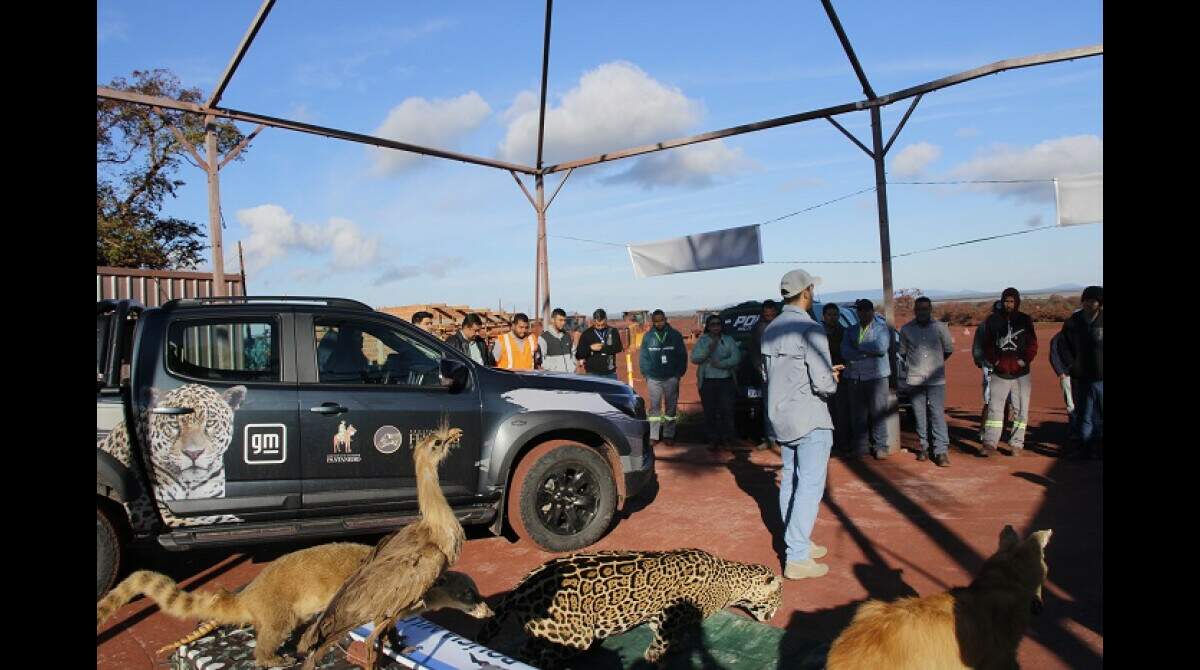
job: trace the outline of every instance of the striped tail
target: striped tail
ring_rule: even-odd
[[[161,648],[154,653],[157,655],[162,655],[173,651],[187,644],[189,644],[205,636],[222,625],[214,620],[210,620],[203,623],[193,631],[184,637]]]
[[[212,619],[221,624],[240,624],[251,623],[248,613],[244,612],[236,596],[223,590],[190,592],[181,591],[176,582],[164,574],[145,570],[134,572],[97,603],[97,628],[118,609],[138,594],[142,594],[155,601],[163,612],[179,618],[193,618]]]

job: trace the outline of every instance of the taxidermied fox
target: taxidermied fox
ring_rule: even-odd
[[[294,661],[276,656],[275,652],[298,624],[322,611],[347,577],[359,567],[374,547],[353,543],[330,543],[296,551],[277,558],[239,593],[233,594],[223,589],[182,592],[174,580],[160,573],[144,570],[134,572],[97,603],[97,623],[98,627],[123,605],[140,593],[154,600],[164,612],[176,617],[209,619],[220,624],[252,624],[256,632],[255,663],[262,667],[290,664]]]
[[[908,597],[889,603],[872,600],[860,606],[852,622],[833,643],[827,657],[827,670],[866,670],[870,669],[909,670],[1011,669],[1017,667],[1017,649],[1033,614],[1039,613],[1043,605],[1041,589],[1048,572],[1043,553],[1053,531],[1040,529],[1021,541],[1011,525],[1001,531],[998,551],[988,559],[970,585],[927,597]]]

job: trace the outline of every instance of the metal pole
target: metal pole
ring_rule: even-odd
[[[237,244],[238,248],[239,264],[239,268],[241,276],[242,288],[242,296],[249,296],[247,287],[242,246],[240,239]]]
[[[871,119],[873,148],[880,236],[881,260],[884,298],[885,318],[890,327],[895,327],[890,238],[885,171],[880,108],[872,107],[870,111]]]
[[[546,229],[546,208],[544,198],[544,180],[543,175],[539,174],[535,176],[536,184],[537,213],[538,223],[537,254],[537,283],[539,290],[535,307],[536,319],[548,320],[550,309],[550,299]]]
[[[214,296],[226,296],[224,273],[224,265],[220,210],[219,179],[216,130],[214,117],[210,115],[205,117],[208,186],[209,190],[209,210],[211,246],[211,258],[213,269]]]
[[[890,329],[895,329],[894,308],[894,294],[892,272],[890,238],[886,187],[885,158],[882,134],[881,116],[880,107],[872,107],[870,111],[871,117],[873,156],[876,180],[876,189],[879,220],[881,259],[885,321]],[[898,397],[895,388],[889,383],[887,423],[888,443],[888,453],[894,453],[900,450],[900,429]],[[889,359],[895,354],[890,351]],[[894,368],[894,360],[889,360]]]

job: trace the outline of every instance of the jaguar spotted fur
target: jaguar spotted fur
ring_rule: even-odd
[[[606,551],[575,554],[552,559],[530,572],[496,607],[496,616],[485,625],[479,635],[480,643],[489,643],[509,617],[516,617],[528,637],[518,655],[539,667],[551,669],[570,656],[586,650],[595,642],[648,623],[654,636],[643,657],[654,663],[707,617],[728,606],[739,606],[764,623],[774,615],[781,603],[782,579],[765,566],[725,560],[697,548],[667,551]]]
[[[151,480],[154,485],[156,510],[148,494],[147,481],[132,457],[127,426],[122,421],[100,443],[99,448],[138,474],[144,489],[143,495],[125,505],[134,532],[148,532],[158,525],[160,517],[169,527],[188,526],[241,521],[232,515],[181,518],[173,515],[163,501],[172,500],[217,498],[225,496],[225,478],[224,455],[233,440],[234,414],[246,395],[247,387],[239,385],[220,392],[203,385],[187,384],[164,393],[152,388],[146,410],[156,407],[185,407],[193,410],[190,414],[174,415],[153,414],[143,410],[137,419],[138,435],[143,444],[149,445]]]

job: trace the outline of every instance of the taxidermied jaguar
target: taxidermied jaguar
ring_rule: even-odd
[[[768,621],[781,605],[782,579],[765,566],[725,560],[696,548],[660,552],[642,551],[607,551],[582,553],[551,559],[529,573],[495,608],[496,616],[485,624],[478,637],[484,645],[496,635],[507,618],[516,616],[528,638],[518,655],[539,667],[552,668],[565,658],[588,649],[592,643],[648,623],[654,636],[643,657],[656,663],[672,645],[679,642],[706,617],[728,606],[740,606],[760,621]]]

